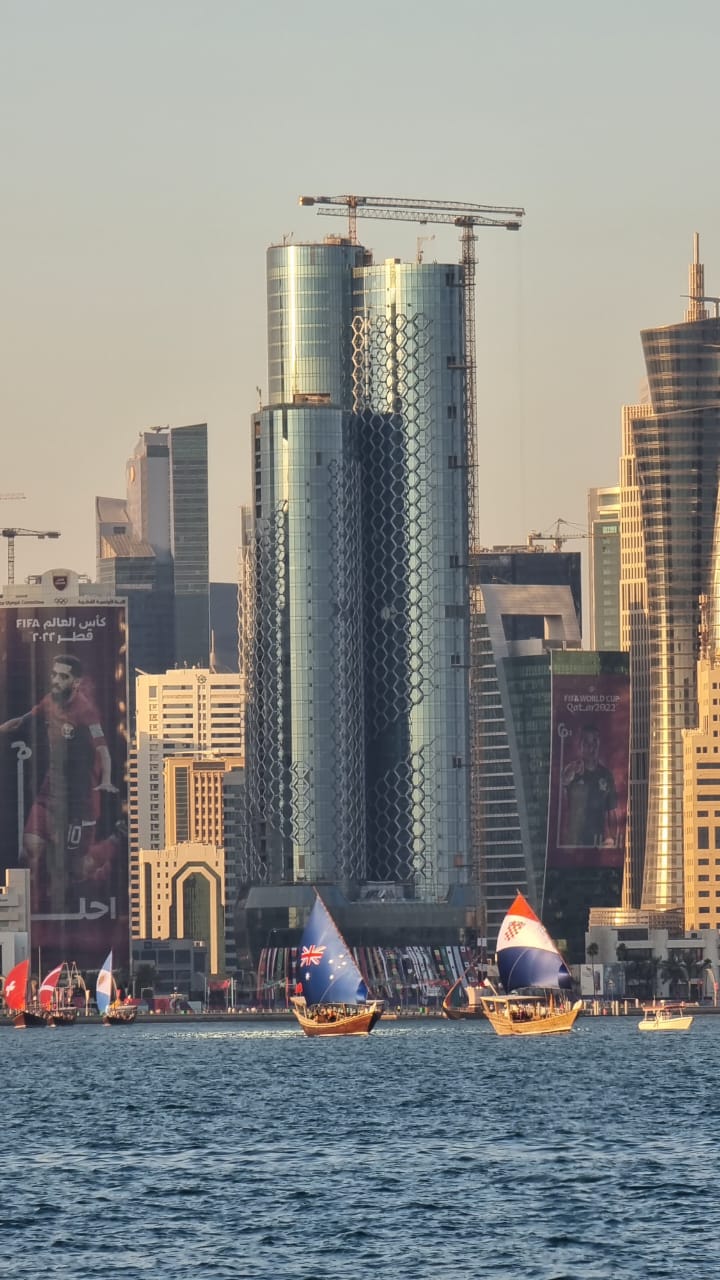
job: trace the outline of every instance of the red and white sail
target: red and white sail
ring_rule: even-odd
[[[53,1006],[55,993],[62,970],[64,966],[64,962],[47,974],[41,984],[39,992],[40,1005],[44,1009],[51,1009]]]
[[[30,959],[28,958],[17,965],[12,969],[5,979],[3,991],[6,1007],[14,1012],[26,1008],[30,966]]]

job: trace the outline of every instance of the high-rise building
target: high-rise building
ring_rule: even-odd
[[[595,651],[620,650],[620,494],[619,485],[590,489],[588,494],[589,582],[589,648]]]
[[[691,302],[684,323],[643,331],[642,338],[649,388],[649,413],[629,419],[629,432],[640,505],[647,588],[648,664],[650,716],[650,758],[646,844],[642,906],[651,910],[683,907],[683,729],[695,727],[697,638],[700,618],[699,598],[710,591],[713,534],[720,456],[720,318],[707,316],[697,238],[690,286]]]
[[[478,931],[493,945],[512,896],[520,889],[541,911],[544,881],[547,826],[550,746],[550,652],[556,648],[581,648],[580,553],[530,551],[524,548],[497,548],[476,553],[471,559],[471,662],[470,678],[472,762],[472,849],[483,909]]]
[[[638,404],[622,408],[622,451],[620,461],[620,649],[629,653],[632,696],[631,703],[630,753],[627,844],[623,883],[623,908],[628,911],[640,908],[642,892],[646,836],[650,732],[650,678],[647,581],[642,513],[634,453],[632,425],[635,420],[648,416],[652,412],[646,393]]]
[[[97,579],[128,599],[130,668],[157,673],[173,666],[209,666],[209,554],[207,426],[202,424],[184,427],[158,428],[142,432],[127,466],[127,499],[96,498]]]
[[[461,267],[386,261],[374,267],[366,250],[337,237],[322,243],[275,246],[268,252],[269,403],[253,418],[255,498],[251,569],[253,623],[248,668],[248,797],[250,830],[241,877],[246,883],[332,882],[341,886],[394,885],[409,898],[440,902],[470,881],[469,826],[467,476],[464,410],[464,347]]]
[[[243,762],[243,678],[237,673],[217,674],[204,669],[174,669],[160,675],[140,675],[137,679],[137,722],[134,748],[131,754],[130,787],[131,920],[132,936],[140,936],[138,850],[161,850],[169,843],[166,823],[165,762],[169,759],[174,787],[169,828],[179,841],[187,830],[189,839],[223,833],[221,781],[193,768],[193,761],[219,765],[221,770]],[[188,810],[183,815],[183,796]]]

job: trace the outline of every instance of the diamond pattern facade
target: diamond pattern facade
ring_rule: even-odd
[[[255,533],[251,551],[255,600],[248,674],[249,820],[245,880],[252,883],[326,880],[349,887],[380,882],[403,885],[407,897],[438,901],[469,880],[467,473],[465,446],[461,275],[458,267],[396,263],[372,267],[364,250],[341,242],[269,250],[270,391],[279,399],[255,417]]]

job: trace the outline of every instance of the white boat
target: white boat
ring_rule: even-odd
[[[572,990],[572,977],[559,951],[523,894],[518,894],[504,919],[498,939],[496,959],[505,994],[498,993],[487,980],[481,989],[480,1000],[484,1013],[499,1036],[532,1036],[565,1033],[571,1030],[582,1007],[580,999],[572,1002],[565,993]]]
[[[643,1018],[638,1025],[639,1031],[684,1031],[689,1029],[693,1021],[693,1016],[685,1013],[683,1005],[654,1005],[643,1007]]]

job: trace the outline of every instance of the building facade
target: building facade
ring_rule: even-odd
[[[700,618],[700,596],[710,592],[713,533],[720,455],[720,405],[716,394],[720,378],[720,318],[707,316],[698,298],[684,323],[643,331],[642,340],[648,380],[650,412],[630,419],[631,446],[639,495],[647,586],[648,684],[650,704],[648,802],[642,906],[657,909],[682,908],[684,892],[683,853],[683,730],[695,726],[697,637]]]
[[[139,912],[144,940],[183,939],[206,943],[211,974],[220,975],[225,973],[225,894],[223,850],[213,845],[187,842],[160,850],[141,850],[139,856]]]
[[[593,651],[606,650],[616,651],[620,649],[620,575],[621,553],[620,524],[620,489],[616,486],[590,489],[588,493],[589,596],[589,646]]]
[[[469,807],[467,477],[464,417],[462,275],[460,267],[390,262],[374,267],[362,247],[335,237],[321,244],[276,246],[268,254],[269,403],[253,420],[255,499],[249,575],[252,619],[248,674],[248,835],[241,877],[248,885],[328,881],[348,889],[370,883],[400,884],[408,897],[438,902],[469,881]]]
[[[165,767],[167,762],[175,789],[169,823],[175,834],[187,830],[191,838],[202,830],[211,835],[215,823],[218,836],[222,833],[221,775],[230,767],[243,764],[244,683],[240,674],[219,674],[207,670],[187,669],[137,677],[137,721],[134,747],[131,756],[130,795],[131,910],[132,936],[140,936],[141,924],[139,906],[139,850],[160,851],[170,842],[166,823]]]
[[[518,890],[524,892],[540,913],[544,883],[550,748],[550,654],[553,647],[580,649],[580,556],[576,553],[536,552],[517,548],[480,551],[471,559],[471,650],[470,695],[472,759],[472,846],[475,877],[480,888],[481,914],[477,929],[492,949],[507,908]]]
[[[640,909],[644,869],[647,817],[650,731],[650,672],[647,579],[641,502],[634,451],[632,425],[635,420],[649,416],[652,410],[645,397],[639,404],[623,407],[619,494],[620,508],[620,648],[630,654],[631,705],[630,760],[628,814],[628,842],[623,881],[623,907],[627,910]]]
[[[698,661],[698,728],[683,730],[684,782],[684,917],[686,930],[720,929],[720,665],[706,654]]]
[[[97,580],[126,596],[129,602],[131,666],[140,670],[163,671],[174,665],[207,667],[209,662],[209,542],[207,425],[158,428],[142,432],[126,468],[127,499],[96,498]]]

